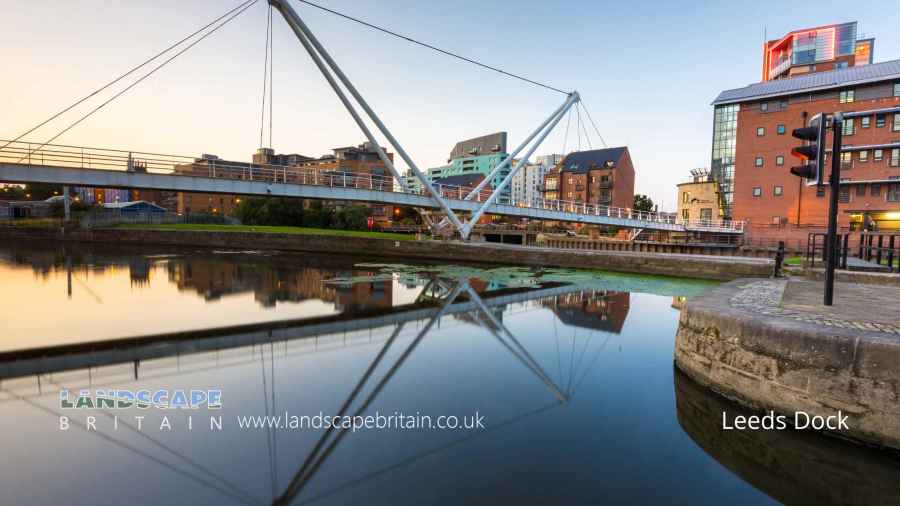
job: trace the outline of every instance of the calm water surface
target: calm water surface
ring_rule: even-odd
[[[780,502],[864,503],[896,492],[897,463],[814,435],[725,434],[717,428],[722,412],[736,409],[672,370],[674,337],[681,303],[709,287],[707,283],[573,271],[363,262],[359,259],[234,252],[0,245],[0,312],[4,324],[0,348],[0,429],[5,456],[0,461],[0,504],[412,504],[767,504]],[[63,409],[59,390],[106,389],[222,389],[222,409]],[[483,429],[363,428],[357,430],[253,427],[249,417],[314,417],[318,415],[410,415],[417,420],[455,415],[462,424],[482,416]],[[853,479],[853,472],[833,473],[847,460],[868,482]],[[826,484],[800,476],[790,468],[804,469]],[[69,430],[60,430],[60,416],[69,419]],[[210,418],[221,420],[222,428],[210,427]]]

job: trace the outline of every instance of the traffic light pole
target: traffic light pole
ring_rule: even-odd
[[[832,149],[831,171],[829,180],[830,192],[830,197],[826,243],[826,265],[824,299],[824,305],[829,306],[833,305],[834,285],[835,270],[837,261],[836,247],[837,241],[837,219],[839,196],[843,118],[841,112],[836,112],[832,119],[833,144]]]

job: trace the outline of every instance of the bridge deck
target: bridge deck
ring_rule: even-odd
[[[307,184],[300,182],[274,182],[278,177],[261,180],[238,179],[218,177],[204,177],[166,173],[148,173],[101,169],[13,163],[0,163],[0,181],[12,183],[43,183],[76,186],[165,190],[169,191],[334,200],[342,200],[426,208],[438,208],[436,201],[428,195],[370,188],[385,185],[373,185],[371,176],[367,184],[352,176],[349,180],[331,180],[327,183]],[[486,213],[542,220],[570,222],[678,232],[689,230],[722,233],[742,233],[740,229],[734,226],[691,224],[679,223],[664,215],[634,212],[630,210],[564,203],[548,203],[541,207],[526,207],[504,204],[492,204]],[[449,198],[444,194],[445,199],[453,211],[474,212],[482,204],[478,201]],[[585,212],[571,212],[578,209]]]

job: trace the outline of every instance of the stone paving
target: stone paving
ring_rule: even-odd
[[[900,336],[900,287],[893,287],[844,283],[836,283],[834,305],[830,307],[822,305],[823,282],[777,279],[750,281],[728,301],[732,307],[754,313],[768,316],[781,317],[823,326],[882,333]]]

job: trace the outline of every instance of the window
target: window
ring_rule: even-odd
[[[869,128],[870,126],[871,121],[871,117],[869,116],[865,116],[860,119],[861,127],[864,128]]]
[[[856,188],[856,192],[857,196],[864,197],[866,194],[866,186],[863,184],[858,184]]]
[[[784,165],[784,156],[782,155],[777,155],[775,161],[777,166],[781,166]]]
[[[842,152],[840,156],[841,156],[842,169],[843,168],[850,168],[852,165],[852,152]]]
[[[868,151],[860,151],[858,154],[859,161],[862,162],[867,162],[868,160]]]
[[[785,125],[783,124],[778,124],[777,127],[777,134],[780,135],[784,135],[786,131]]]
[[[711,221],[712,217],[712,209],[710,208],[704,208],[700,209],[700,217],[701,221]]]
[[[690,213],[689,209],[683,209],[682,212],[682,216],[683,220],[688,221],[690,220]]]
[[[683,192],[682,195],[682,203],[689,203],[690,201],[690,193],[688,192]]]
[[[850,203],[850,194],[849,187],[845,185],[839,189],[839,194],[838,199],[840,203]]]
[[[754,163],[756,167],[762,167],[764,163],[764,160],[762,156],[757,156]]]
[[[844,136],[848,136],[853,135],[854,131],[854,118],[848,118],[843,121],[842,133]]]
[[[840,92],[839,97],[839,103],[853,103],[855,98],[855,94],[854,90],[845,90]]]
[[[900,97],[900,83],[895,83],[893,86],[893,96],[896,97]]]
[[[839,69],[843,69],[848,68],[848,62],[846,61],[838,61],[837,64],[836,68]]]
[[[876,128],[880,128],[885,126],[885,115],[883,114],[877,114],[876,117]]]
[[[773,192],[774,196],[779,197],[783,195],[783,186],[778,185],[774,185]]]
[[[881,149],[875,149],[873,152],[873,157],[874,161],[881,161],[883,158],[883,150]]]
[[[756,131],[756,135],[759,137],[761,137],[765,135],[765,128],[763,127],[758,127]],[[895,117],[897,116],[896,114]]]
[[[820,185],[817,185],[816,190],[816,197],[824,197],[825,193],[824,186]]]
[[[890,167],[896,167],[900,166],[900,148],[896,148],[891,150],[891,155],[889,163]]]
[[[871,184],[871,188],[870,193],[872,197],[879,197],[880,195],[880,184]]]
[[[768,110],[768,103],[764,103],[766,102],[760,104],[760,111],[763,112],[767,112]]]
[[[892,132],[893,131],[900,131],[900,114],[896,113],[893,116]]]
[[[753,197],[760,197],[762,193],[762,191],[761,187],[753,187],[752,191]]]

